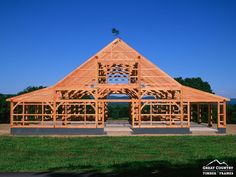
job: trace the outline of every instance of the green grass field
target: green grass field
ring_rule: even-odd
[[[231,165],[236,164],[236,136],[174,136],[170,137],[164,136],[159,137],[73,137],[69,138],[53,137],[0,137],[0,171],[5,172],[29,172],[56,171],[86,173],[93,173],[102,176],[107,176],[111,175],[120,176],[171,176],[177,174],[181,176],[187,176],[201,174],[201,167],[212,160],[216,159],[226,162]]]

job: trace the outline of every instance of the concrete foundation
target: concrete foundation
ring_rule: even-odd
[[[191,132],[189,128],[133,128],[132,131],[133,129],[133,134],[191,134]]]
[[[101,135],[105,134],[104,129],[102,128],[11,128],[11,134],[14,135]]]
[[[226,128],[218,128],[218,129],[217,133],[224,134],[226,133]]]

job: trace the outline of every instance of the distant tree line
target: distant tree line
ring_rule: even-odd
[[[41,89],[46,88],[45,86],[30,86],[28,87],[22,91],[18,92],[16,95],[20,95],[34,91]]]
[[[201,90],[206,92],[213,93],[212,89],[209,83],[205,81],[204,81],[199,77],[185,78],[184,80],[182,77],[178,77],[173,79],[177,80],[176,81],[185,86],[191,87],[197,89]]]
[[[129,112],[129,104],[127,103],[112,103],[110,104],[109,102],[108,106],[108,110],[109,118],[116,119],[121,119],[125,118],[128,119],[130,115],[129,114],[130,110]]]
[[[236,121],[236,104],[227,104],[227,123],[234,123],[235,125]]]

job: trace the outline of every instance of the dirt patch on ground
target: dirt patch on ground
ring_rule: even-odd
[[[0,136],[5,135],[10,135],[10,125],[8,124],[0,124]]]
[[[227,127],[226,131],[227,129],[227,134],[229,134],[236,135],[236,124],[228,124]]]

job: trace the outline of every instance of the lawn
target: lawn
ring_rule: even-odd
[[[0,137],[0,172],[42,172],[46,171],[86,173],[97,174],[94,176],[173,176],[177,174],[181,176],[191,176],[202,174],[201,168],[212,160],[216,159],[227,162],[230,165],[236,165],[236,136],[173,136],[169,137],[165,136],[157,137],[142,137],[139,136],[135,137],[62,137]]]

